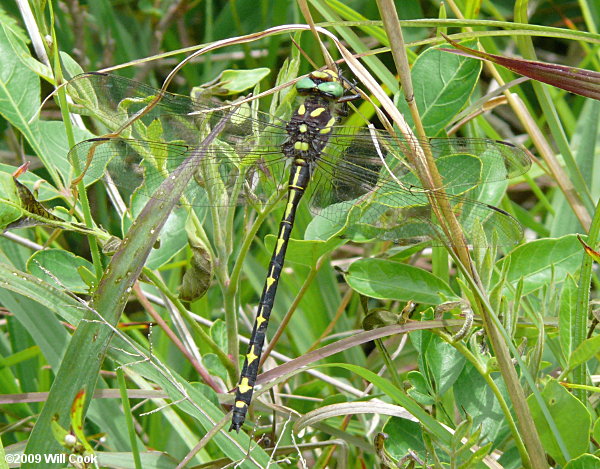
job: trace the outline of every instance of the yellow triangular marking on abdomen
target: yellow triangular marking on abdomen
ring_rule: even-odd
[[[254,353],[254,347],[246,356],[246,358],[248,362],[248,364],[250,364],[259,357],[255,354]]]
[[[242,394],[252,390],[253,387],[249,385],[248,380],[248,378],[242,378],[242,379],[239,385],[238,384],[238,389]]]
[[[261,324],[267,320],[262,315],[257,316],[256,321],[257,327],[260,327]]]
[[[284,239],[280,238],[277,240],[277,244],[275,253],[278,254],[281,250],[281,249],[284,244]]]

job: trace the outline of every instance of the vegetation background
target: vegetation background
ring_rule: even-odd
[[[525,81],[505,68],[435,50],[432,46],[450,47],[441,34],[491,53],[598,71],[600,5],[596,2],[487,2],[370,1],[95,1],[5,2],[0,6],[1,222],[19,220],[26,209],[10,175],[27,160],[30,169],[19,178],[59,218],[96,228],[88,233],[65,221],[8,231],[0,237],[0,350],[1,466],[62,467],[43,458],[51,454],[97,455],[101,467],[397,467],[599,467],[597,397],[598,342],[595,297],[598,281],[593,249],[587,256],[576,232],[593,248],[598,240],[599,76],[548,68],[555,85],[581,92],[585,97],[533,81]],[[367,70],[351,67],[368,97],[390,97],[407,116],[411,114],[399,84],[413,81],[415,100],[430,137],[448,135],[505,140],[529,148],[536,158],[531,171],[501,187],[496,204],[519,220],[527,235],[518,246],[474,250],[471,264],[466,250],[399,246],[389,242],[364,243],[292,241],[274,309],[272,330],[293,313],[265,367],[273,370],[261,379],[265,392],[257,396],[245,430],[233,435],[224,429],[237,373],[234,362],[246,348],[237,335],[248,337],[283,207],[253,215],[251,208],[237,212],[233,231],[226,235],[206,221],[206,244],[190,233],[186,212],[176,210],[138,281],[146,257],[138,254],[154,245],[146,218],[133,241],[137,252],[118,247],[121,258],[106,270],[110,257],[99,249],[108,240],[98,226],[121,238],[135,215],[117,210],[100,184],[81,192],[72,215],[74,170],[67,156],[70,146],[95,134],[91,120],[70,121],[64,87],[42,106],[42,99],[80,71],[111,70],[157,88],[182,59],[215,40],[229,43],[193,59],[173,78],[168,91],[189,95],[192,88],[217,79],[224,70],[255,70],[253,74],[233,75],[233,85],[246,78],[262,92],[327,63],[316,37],[293,24],[319,24],[341,41]],[[177,296],[186,271],[199,258],[201,266],[192,284],[204,283],[202,298],[184,303]],[[313,217],[303,206],[292,238],[300,241]],[[341,57],[332,38],[320,35],[335,60]],[[280,94],[261,99],[261,110],[271,111]],[[361,115],[380,123],[369,103],[360,106]],[[476,315],[472,327],[463,325],[470,310]],[[405,313],[413,301],[418,303],[409,321]],[[413,71],[398,66],[404,56]],[[397,34],[401,25],[406,49]],[[536,67],[520,64],[524,72]]]

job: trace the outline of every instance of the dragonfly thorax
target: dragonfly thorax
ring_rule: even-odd
[[[288,137],[282,146],[282,151],[285,156],[293,160],[301,159],[311,163],[317,159],[327,144],[332,126],[336,123],[335,110],[335,102],[331,99],[320,96],[310,96],[298,108],[289,122],[286,129]]]

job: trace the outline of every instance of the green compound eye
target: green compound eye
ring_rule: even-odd
[[[335,98],[341,98],[344,93],[344,88],[340,83],[336,82],[325,82],[318,85],[317,89],[322,93]]]
[[[296,83],[296,88],[298,92],[305,92],[313,90],[317,87],[316,83],[309,77],[305,77],[301,79]]]

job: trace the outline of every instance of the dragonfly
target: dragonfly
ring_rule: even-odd
[[[339,236],[357,240],[381,239],[408,244],[427,241],[435,245],[448,245],[429,200],[430,191],[423,189],[407,161],[407,153],[414,143],[427,148],[434,157],[443,179],[443,188],[435,197],[445,197],[465,232],[464,243],[484,243],[487,238],[500,245],[512,245],[523,236],[519,223],[505,211],[484,202],[486,182],[501,181],[523,174],[529,169],[530,161],[524,150],[509,143],[488,139],[444,138],[413,140],[377,130],[340,125],[341,109],[349,99],[344,80],[335,72],[328,70],[313,72],[297,81],[295,87],[299,103],[293,110],[288,95],[269,113],[259,111],[256,107],[240,105],[197,165],[195,181],[187,187],[181,203],[193,206],[216,208],[243,205],[267,208],[281,200],[273,194],[287,194],[284,211],[257,310],[249,345],[236,390],[230,430],[239,431],[244,423],[253,394],[263,347],[288,244],[300,201],[306,198],[313,214],[327,222],[322,237]],[[150,197],[161,197],[154,192],[162,181],[185,162],[212,126],[228,112],[221,101],[202,96],[193,98],[164,92],[126,78],[104,73],[87,73],[75,77],[68,83],[68,91],[76,104],[99,120],[106,129],[120,129],[119,135],[88,140],[78,144],[68,153],[71,161],[77,160],[85,184],[89,185],[105,176],[105,182],[129,192]],[[158,103],[148,108],[158,95],[162,97]]]

